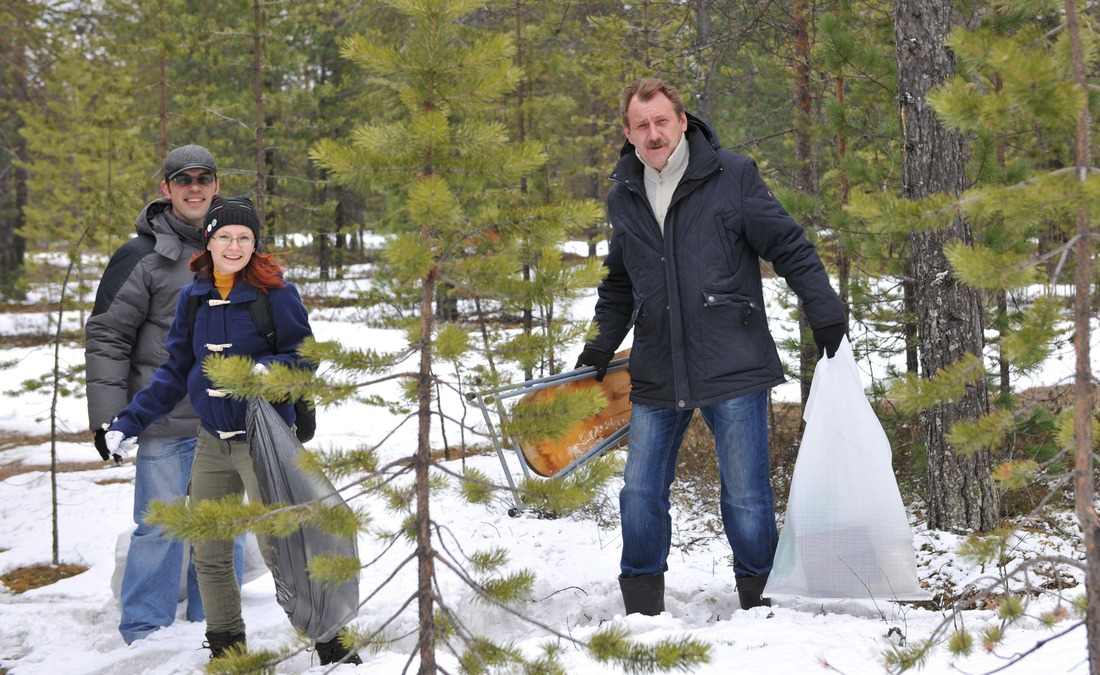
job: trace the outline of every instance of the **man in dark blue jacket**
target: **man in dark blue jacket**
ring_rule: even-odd
[[[601,381],[611,357],[632,327],[634,331],[630,363],[632,407],[629,448],[620,505],[623,540],[620,581],[626,612],[656,615],[664,610],[664,579],[671,542],[670,491],[680,445],[695,408],[715,435],[721,482],[721,515],[732,552],[740,604],[743,609],[769,604],[761,595],[770,571],[778,538],[770,479],[766,409],[768,389],[784,381],[783,369],[765,317],[759,259],[767,259],[802,301],[819,350],[833,356],[846,332],[846,314],[812,243],[764,184],[752,160],[722,148],[708,124],[687,113],[676,90],[659,79],[647,78],[630,84],[621,93],[620,110],[626,142],[612,176],[607,208],[613,231],[594,315],[599,335],[586,344],[576,366],[594,366]]]

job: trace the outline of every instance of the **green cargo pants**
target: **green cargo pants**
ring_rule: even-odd
[[[247,442],[221,440],[200,427],[191,478],[190,496],[193,503],[209,500],[219,500],[231,495],[247,494],[249,502],[258,503],[262,501]],[[195,540],[193,557],[206,616],[207,632],[245,633],[245,625],[242,617],[240,589],[234,567],[232,540]],[[263,558],[269,569],[273,569],[270,546],[264,535],[256,535]]]

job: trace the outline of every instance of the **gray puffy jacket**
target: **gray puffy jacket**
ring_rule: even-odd
[[[812,329],[845,322],[844,310],[815,249],[802,230],[766,187],[752,160],[722,148],[708,124],[688,114],[688,129],[681,142],[689,142],[689,163],[669,205],[662,234],[645,193],[643,166],[628,142],[611,177],[614,184],[606,200],[613,233],[605,263],[607,273],[598,290],[595,318],[600,333],[587,347],[613,354],[633,325],[634,333],[630,364],[633,402],[684,409],[705,406],[783,383],[783,369],[765,317],[759,259],[768,260],[803,302]]]
[[[188,266],[192,255],[202,247],[200,230],[181,221],[172,213],[169,199],[159,199],[146,204],[134,225],[139,236],[125,243],[111,258],[98,287],[93,311],[85,326],[87,394],[90,428],[94,430],[111,421],[150,380],[154,372],[167,357],[166,338],[174,317],[180,289],[195,278]],[[186,398],[168,416],[149,426],[142,435],[151,437],[188,437],[197,435],[199,421]]]

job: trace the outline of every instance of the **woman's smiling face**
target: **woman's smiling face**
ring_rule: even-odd
[[[256,242],[251,229],[243,225],[227,225],[218,228],[208,242],[207,247],[211,254],[214,268],[218,273],[227,275],[237,273],[247,265],[255,249]]]

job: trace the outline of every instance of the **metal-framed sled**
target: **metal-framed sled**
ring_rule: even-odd
[[[510,516],[518,515],[525,507],[520,497],[508,463],[508,450],[514,451],[525,478],[530,479],[533,473],[543,477],[564,477],[576,470],[586,462],[624,444],[629,433],[629,349],[615,355],[602,382],[595,382],[596,369],[591,366],[517,383],[466,393],[466,398],[481,409],[488,433],[514,498],[514,507],[509,510]],[[494,425],[492,413],[500,420],[508,420],[511,408],[504,401],[520,396],[520,401],[552,396],[568,388],[582,388],[601,387],[609,401],[603,410],[582,420],[562,439],[552,442],[523,445]]]

